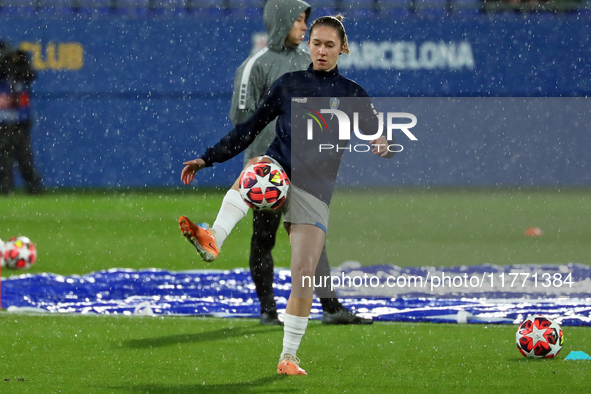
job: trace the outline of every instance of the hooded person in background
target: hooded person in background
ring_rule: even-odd
[[[236,72],[230,114],[230,118],[234,126],[247,120],[254,112],[275,80],[285,73],[307,69],[311,62],[310,54],[299,48],[305,37],[307,22],[311,12],[311,5],[301,0],[270,0],[265,4],[263,19],[268,34],[266,46],[245,60]],[[249,263],[251,274],[261,306],[261,325],[276,325],[281,324],[277,313],[273,287],[274,264],[272,254],[272,250],[275,244],[277,231],[281,223],[282,212],[253,210],[253,230]],[[322,323],[327,324],[372,324],[372,320],[357,316],[342,306],[333,290],[326,288],[316,288],[316,294],[320,299],[323,310]],[[245,152],[244,164],[254,157],[263,155],[275,137],[276,122],[274,120],[261,132]],[[325,246],[322,251],[316,272],[317,276],[325,277],[331,274]]]
[[[30,104],[30,96],[31,84],[36,78],[36,74],[32,67],[27,53],[21,50],[12,50],[7,42],[1,41],[0,46],[0,192],[5,195],[14,191],[14,179],[12,171],[13,162],[17,163],[28,193],[42,193],[41,179],[34,167],[31,137],[32,119]]]

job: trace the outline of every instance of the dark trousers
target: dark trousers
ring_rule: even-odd
[[[277,310],[273,290],[273,274],[274,264],[272,254],[272,250],[275,245],[277,232],[281,222],[282,213],[274,211],[253,211],[253,235],[251,241],[251,249],[249,262],[251,274],[261,306],[261,313]],[[317,289],[316,294],[320,299],[324,312],[333,313],[340,309],[341,305],[334,292],[329,288]],[[316,271],[316,276],[320,275],[325,276],[330,275],[330,267],[324,246],[322,251]]]
[[[14,191],[13,163],[17,162],[21,176],[25,184],[27,192],[32,193],[37,193],[41,191],[41,178],[34,168],[33,155],[30,131],[31,127],[31,122],[19,122],[21,123],[4,124],[0,124],[0,193],[7,194]]]

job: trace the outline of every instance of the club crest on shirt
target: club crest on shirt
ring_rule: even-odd
[[[330,101],[330,108],[334,110],[338,109],[340,102],[341,101],[337,98],[331,98]]]
[[[331,98],[330,101],[330,108],[331,110],[335,110],[338,109],[340,102],[341,101],[337,98]],[[335,114],[331,114],[331,118],[329,119],[333,120],[332,119],[334,115]]]

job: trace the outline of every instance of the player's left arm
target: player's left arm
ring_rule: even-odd
[[[387,148],[392,144],[395,144],[395,141],[388,141],[386,137],[383,135],[378,138],[369,142],[373,146],[372,151],[373,154],[387,159],[391,158],[395,155],[396,151],[391,151]]]
[[[378,130],[380,126],[379,125],[380,119],[379,121],[378,113],[373,104],[370,97],[360,97],[359,100],[361,101],[359,118],[360,116],[360,124],[361,130]],[[391,141],[388,140],[386,136],[386,131],[382,124],[382,135],[368,142],[373,146],[372,151],[373,154],[387,159],[391,158],[395,155],[396,151],[391,151],[387,148],[392,144],[396,143],[393,135]]]

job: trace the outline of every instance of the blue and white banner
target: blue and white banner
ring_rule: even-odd
[[[257,45],[264,30],[261,17],[237,18],[215,16],[211,18],[145,19],[99,18],[0,18],[0,37],[31,54],[38,78],[33,85],[32,106],[36,120],[33,135],[36,163],[48,187],[105,187],[179,186],[182,161],[196,157],[225,134],[231,127],[228,117],[235,70]],[[583,32],[589,29],[589,19],[575,14],[549,15],[481,15],[464,18],[377,17],[348,19],[347,28],[352,54],[341,58],[340,69],[344,75],[358,82],[374,97],[476,96],[481,97],[583,97],[591,94],[591,37]],[[242,165],[239,158],[214,169],[197,181],[199,186],[219,186],[231,184]],[[467,183],[457,173],[443,179],[433,179],[431,184],[462,185]],[[483,173],[471,180],[470,184],[489,186],[498,184],[498,180]],[[538,169],[532,180],[545,176],[546,168],[532,162],[531,167]],[[531,184],[512,173],[510,184]],[[428,173],[431,164],[417,162],[419,172]],[[565,179],[564,183],[573,185],[587,184],[576,179]],[[434,150],[423,153],[428,157],[437,157],[441,152]],[[535,156],[538,152],[530,150],[524,156]],[[417,177],[403,184],[417,184]],[[549,183],[561,183],[563,179],[552,179]],[[462,165],[458,158],[449,165]],[[586,134],[572,137],[586,139]]]
[[[577,264],[528,266],[524,265],[500,266],[489,265],[453,267],[430,267],[362,266],[346,264],[341,268],[333,269],[330,277],[344,281],[334,288],[346,307],[379,321],[392,321],[518,324],[530,314],[543,314],[564,325],[591,325],[591,267]],[[259,317],[260,311],[255,288],[248,269],[175,272],[153,269],[140,271],[114,269],[81,276],[62,276],[53,274],[23,275],[2,279],[2,307],[14,312],[32,312],[140,315],[195,315],[225,317]],[[274,287],[279,311],[284,311],[291,288],[291,278],[289,269],[276,269],[274,280]],[[315,319],[321,318],[322,309],[319,303],[314,303],[311,316]]]

